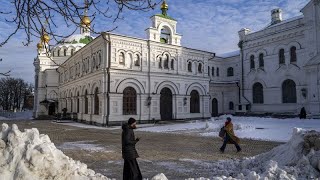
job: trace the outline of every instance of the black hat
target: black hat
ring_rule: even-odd
[[[229,117],[225,118],[229,121],[233,120]]]
[[[128,125],[130,125],[136,122],[137,121],[133,118],[129,118],[128,123]]]

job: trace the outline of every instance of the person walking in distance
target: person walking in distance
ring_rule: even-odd
[[[123,176],[123,180],[142,180],[142,175],[138,164],[136,158],[140,157],[139,156],[135,147],[136,143],[140,140],[139,138],[135,138],[134,131],[132,130],[136,129],[136,120],[133,118],[129,118],[128,123],[123,124],[122,127],[122,156],[124,160]]]
[[[220,153],[221,152],[223,153],[226,147],[227,143],[232,144],[234,144],[237,150],[238,153],[239,151],[240,153],[241,149],[239,145],[240,140],[239,139],[237,136],[235,136],[233,128],[233,123],[232,125],[231,118],[229,117],[227,117],[227,120],[226,120],[224,128],[225,132],[223,144],[220,149]]]

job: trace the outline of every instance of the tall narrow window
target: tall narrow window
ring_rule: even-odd
[[[140,66],[140,56],[137,54],[135,57],[135,66]]]
[[[256,104],[263,104],[264,102],[263,87],[261,83],[258,82],[254,84],[252,88],[253,95],[252,93],[253,99],[253,103]]]
[[[254,55],[251,55],[250,58],[250,69],[255,69]]]
[[[210,66],[208,66],[208,73],[207,71],[209,77],[210,75]]]
[[[215,75],[215,70],[213,66],[211,69],[211,73],[214,78]]]
[[[135,115],[137,111],[136,112],[137,95],[135,89],[131,87],[128,87],[124,89],[123,94],[123,114],[126,115]]]
[[[229,67],[227,70],[227,76],[229,77],[234,76],[234,71],[232,67]]]
[[[233,102],[229,102],[229,110],[234,110],[234,103]]]
[[[282,102],[285,103],[295,103],[297,102],[296,91],[296,85],[294,81],[289,79],[287,80],[285,80],[282,85]]]
[[[119,57],[119,64],[120,64],[124,65],[125,63],[125,56],[123,52],[120,52]]]
[[[219,76],[219,68],[217,66],[216,70],[216,74],[218,78]]]
[[[71,57],[74,53],[74,49],[71,49]]]
[[[72,114],[73,110],[73,99],[72,98],[73,96],[71,92],[70,99],[70,111]]]
[[[192,72],[192,63],[190,62],[188,62],[188,72]]]
[[[262,53],[260,54],[259,55],[259,68],[263,68],[264,66],[264,54]]]
[[[160,56],[159,61],[159,67],[161,70],[162,66],[162,58]]]
[[[171,62],[171,69],[174,70],[174,59],[172,59]]]
[[[96,88],[94,94],[94,114],[98,115],[99,113],[99,97],[98,96],[99,92],[98,88]]]
[[[191,96],[190,101],[190,113],[200,113],[200,98],[199,94],[196,90],[192,90],[190,96]]]
[[[85,93],[85,97],[84,95],[85,102],[84,106],[85,110],[84,114],[88,114],[88,94],[86,89]]]
[[[198,68],[198,72],[201,73],[202,73],[202,65],[203,64],[199,63]]]
[[[67,50],[65,48],[64,50],[64,56],[68,55],[67,54]]]
[[[290,48],[290,62],[292,63],[297,61],[296,48],[297,47],[293,46]]]
[[[169,69],[169,56],[167,55],[165,55],[164,65],[164,69]]]
[[[162,30],[161,28],[160,42],[168,44],[166,43],[169,43],[170,35],[170,30],[169,32],[168,28],[163,28]]]
[[[285,64],[285,54],[283,53],[285,53],[284,49],[280,49],[279,52],[279,64]]]
[[[60,48],[57,53],[57,56],[60,56]]]

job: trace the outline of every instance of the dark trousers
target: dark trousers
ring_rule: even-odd
[[[238,143],[236,143],[226,132],[226,135],[225,135],[223,144],[220,149],[222,152],[224,151],[228,142],[229,142],[235,145],[235,146],[237,150],[238,151],[242,150],[241,149]]]
[[[136,159],[124,159],[123,177],[123,180],[142,180],[142,175],[138,164]]]

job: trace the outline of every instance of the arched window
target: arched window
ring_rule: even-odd
[[[192,90],[190,96],[191,96],[190,101],[190,113],[200,113],[200,98],[199,94],[196,90]]]
[[[232,67],[229,67],[227,70],[227,76],[229,77],[234,76],[234,72]]]
[[[296,85],[294,81],[289,79],[287,80],[285,80],[282,85],[282,102],[285,103],[295,103],[297,102],[296,91]]]
[[[119,57],[119,64],[120,64],[124,65],[125,63],[125,56],[123,52],[120,52]]]
[[[280,49],[279,52],[279,64],[285,64],[285,54],[283,53],[285,53],[284,49]]]
[[[192,72],[192,63],[190,62],[188,62],[188,72]]]
[[[172,59],[171,62],[171,69],[174,70],[174,59]]]
[[[219,76],[219,68],[217,66],[216,70],[216,74],[218,78]]]
[[[135,66],[140,66],[140,56],[137,54],[136,53],[135,60]]]
[[[250,69],[255,69],[254,55],[251,55],[250,58]]]
[[[74,49],[71,49],[71,57],[74,53]]]
[[[208,76],[210,76],[210,66],[208,66]]]
[[[261,83],[258,82],[254,84],[252,88],[253,95],[252,93],[253,99],[253,103],[256,104],[263,104],[264,102],[263,87]]]
[[[169,56],[167,55],[165,55],[164,65],[164,69],[169,69]]]
[[[137,95],[135,89],[131,87],[128,87],[124,89],[123,94],[123,114],[126,115],[132,115],[136,114],[136,107]]]
[[[160,56],[159,61],[159,67],[161,70],[162,66],[162,58]]]
[[[291,62],[296,62],[297,60],[296,51],[296,47],[294,46],[293,45],[290,49],[290,62],[293,63]]]
[[[259,55],[259,67],[262,68],[264,67],[264,54],[262,53],[260,54]]]
[[[214,78],[215,75],[215,70],[213,66],[211,69],[211,73]]]
[[[64,56],[68,55],[67,54],[67,49],[64,49]]]
[[[85,94],[84,98],[85,100],[84,106],[85,110],[84,114],[88,114],[88,94],[86,89]]]
[[[101,53],[99,53],[98,58],[98,67],[100,67],[102,59],[102,57]]]
[[[98,95],[99,93],[98,88],[96,88],[94,94],[94,114],[98,115],[99,113],[99,99]]]
[[[233,102],[229,102],[229,110],[234,110],[234,103]]]
[[[57,53],[58,56],[60,56],[60,48]]]
[[[169,43],[170,36],[170,32],[168,28],[163,28],[162,30],[161,28],[160,42],[165,43]]]
[[[52,54],[53,58],[55,56],[55,52],[53,50]]]
[[[198,72],[201,73],[202,73],[202,65],[203,64],[199,63],[198,68]]]

